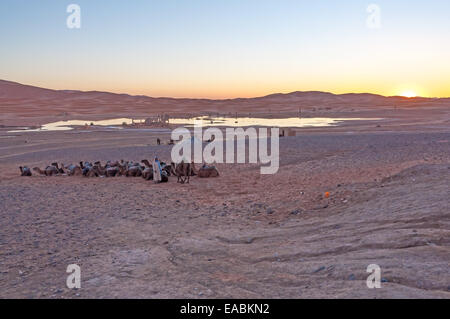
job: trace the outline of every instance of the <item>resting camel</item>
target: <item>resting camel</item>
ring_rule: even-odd
[[[101,176],[100,171],[99,173],[98,167],[91,166],[93,167],[89,167],[87,173],[84,175],[87,177],[97,177]]]
[[[83,174],[81,167],[76,165],[71,164],[65,167],[65,168],[67,171],[67,175],[70,176],[82,176]]]
[[[54,166],[47,166],[45,170],[41,170],[40,168],[36,167],[33,168],[33,170],[37,172],[37,173],[41,175],[50,176],[57,175],[59,173],[58,169]]]
[[[31,171],[28,167],[19,167],[21,174],[21,176],[32,176],[32,172]]]
[[[120,168],[115,166],[111,167],[107,167],[106,170],[106,177],[111,177],[120,176]]]
[[[216,167],[214,166],[207,166],[205,163],[198,171],[197,173],[198,177],[203,178],[218,177],[219,175],[219,173]]]
[[[180,164],[176,164],[172,162],[171,165],[172,172],[176,177],[177,175],[177,182],[180,183],[184,184],[185,182],[189,183],[190,179],[191,171],[191,164],[188,163],[184,163],[183,160]]]
[[[87,176],[86,175],[89,171],[89,170],[92,166],[92,164],[88,162],[84,162],[84,163],[80,161],[80,167],[82,171],[83,176]]]
[[[141,163],[142,163],[146,166],[145,167],[142,173],[142,177],[146,180],[152,180],[153,178],[153,170],[152,166],[148,160],[142,160]]]
[[[95,163],[94,162],[94,166],[97,170],[100,176],[110,177],[114,177],[119,175],[120,172],[120,168],[115,165],[117,164],[118,166],[118,162],[113,163],[114,166],[111,166],[111,162],[108,161],[106,165],[107,166],[102,166],[100,161],[99,161]]]
[[[119,167],[120,165],[121,164],[117,161],[114,162],[108,161],[107,160],[106,167]]]
[[[97,177],[100,175],[97,167],[94,167],[91,163],[87,162],[84,163],[80,162],[80,168],[81,166],[83,176],[88,177]]]
[[[142,176],[142,174],[143,168],[138,164],[140,163],[135,163],[131,162],[131,163],[126,162],[126,167],[125,176],[128,177],[138,177]]]
[[[167,176],[171,176],[173,169],[172,170],[172,166],[170,163],[169,165],[163,162],[160,162],[162,171],[168,174],[167,175]]]
[[[161,183],[164,183],[168,182],[169,178],[169,177],[168,173],[164,170],[162,170],[161,177]]]
[[[63,174],[65,174],[64,168],[64,164],[61,164],[61,167],[59,167],[58,163],[55,162],[55,163],[50,164],[55,167],[57,167],[55,168],[59,171],[57,172],[62,175]]]

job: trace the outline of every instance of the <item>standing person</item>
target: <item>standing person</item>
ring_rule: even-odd
[[[162,171],[160,162],[156,156],[153,162],[153,177],[154,183],[160,183],[162,180]]]

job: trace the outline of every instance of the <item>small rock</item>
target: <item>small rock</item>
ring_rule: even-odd
[[[354,274],[352,274],[349,276],[349,280],[355,280],[356,278]]]
[[[267,214],[273,214],[274,212],[274,210],[270,208],[269,207],[266,211]]]
[[[298,209],[293,211],[290,213],[293,215],[298,215],[302,213],[302,210]]]
[[[326,268],[327,267],[323,266],[319,268],[314,271],[313,273],[317,273],[326,269]]]
[[[252,242],[256,239],[252,238],[248,238],[246,241],[247,245],[248,244],[254,243]]]

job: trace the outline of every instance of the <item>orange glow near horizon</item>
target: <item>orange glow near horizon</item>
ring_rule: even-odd
[[[414,85],[408,86],[390,84],[378,85],[367,83],[352,85],[352,83],[339,83],[339,85],[334,85],[332,81],[321,81],[317,79],[308,84],[303,82],[293,83],[286,82],[276,83],[250,83],[246,81],[231,83],[227,81],[224,83],[209,83],[199,80],[190,82],[189,84],[174,81],[173,85],[168,85],[168,83],[157,83],[144,80],[142,84],[135,80],[131,83],[122,80],[112,81],[85,82],[71,81],[57,83],[38,81],[22,81],[12,79],[15,81],[24,84],[51,89],[62,90],[101,91],[120,94],[141,95],[153,97],[192,98],[219,99],[250,98],[259,97],[278,93],[285,94],[297,91],[316,91],[329,92],[335,94],[360,93],[367,93],[376,94],[384,96],[402,96],[410,98],[417,97],[436,97],[443,98],[450,97],[450,90],[446,88],[442,87],[435,90],[425,90]]]
[[[310,73],[302,77],[293,74],[283,77],[283,71],[270,72],[257,71],[257,75],[251,74],[218,74],[214,76],[210,70],[207,74],[199,74],[181,77],[157,76],[140,75],[131,78],[121,77],[119,73],[110,69],[106,78],[97,73],[95,77],[87,79],[85,74],[80,74],[76,77],[64,79],[60,78],[46,78],[25,76],[20,78],[6,76],[5,80],[38,87],[59,90],[101,91],[121,94],[142,95],[153,97],[193,98],[220,99],[249,98],[259,97],[279,93],[285,94],[297,91],[316,91],[329,92],[335,94],[360,93],[369,93],[387,96],[424,97],[434,97],[445,98],[450,97],[450,87],[444,85],[436,79],[431,79],[430,75],[422,78],[422,82],[416,79],[406,79],[400,75],[385,80],[381,74],[374,78],[358,74],[349,74],[344,72],[342,77],[322,73],[316,74]]]
[[[406,91],[405,91],[401,93],[401,96],[409,98],[413,98],[418,96],[414,91],[410,90]]]

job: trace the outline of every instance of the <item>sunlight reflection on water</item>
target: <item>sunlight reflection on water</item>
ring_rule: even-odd
[[[345,121],[376,120],[380,120],[373,118],[321,118],[317,117],[313,118],[300,118],[296,117],[288,118],[275,118],[271,119],[265,118],[243,117],[232,118],[228,117],[213,117],[203,116],[194,118],[175,118],[169,119],[169,124],[176,125],[192,126],[195,124],[207,127],[248,127],[252,126],[275,127],[285,128],[320,127],[335,126]],[[28,128],[10,131],[8,133],[27,132],[65,131],[73,130],[77,126],[100,126],[115,129],[121,129],[123,124],[129,125],[133,123],[141,123],[145,121],[144,119],[118,118],[105,120],[95,121],[76,120],[60,121],[46,124],[41,126],[41,128],[33,129]]]

